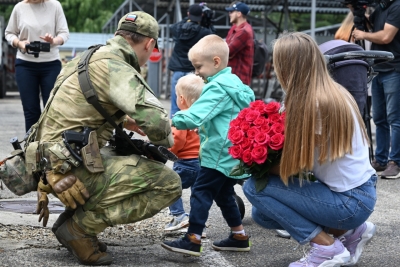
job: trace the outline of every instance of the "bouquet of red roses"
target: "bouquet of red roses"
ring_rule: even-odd
[[[233,168],[230,174],[233,176],[240,176],[246,173],[250,174],[256,178],[256,187],[257,191],[261,190],[267,185],[267,175],[271,167],[278,165],[280,161],[284,140],[284,130],[285,112],[280,112],[281,105],[277,102],[271,102],[267,104],[260,100],[251,102],[249,107],[244,109],[238,114],[237,118],[231,121],[228,133],[228,139],[234,144],[229,149],[229,153],[233,158],[241,160],[239,164]]]

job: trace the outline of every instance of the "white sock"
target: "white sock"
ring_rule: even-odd
[[[243,229],[244,230],[236,231],[232,231],[233,234],[240,234],[245,235],[245,230]]]
[[[201,240],[201,235],[195,234],[194,235],[196,238],[196,240]]]

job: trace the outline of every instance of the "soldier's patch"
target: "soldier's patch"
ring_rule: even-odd
[[[137,16],[133,14],[129,15],[124,19],[127,21],[135,22],[137,18]]]
[[[164,109],[164,108],[161,102],[151,93],[147,90],[146,89],[145,96],[145,103],[150,105],[153,106],[160,107],[158,108]]]

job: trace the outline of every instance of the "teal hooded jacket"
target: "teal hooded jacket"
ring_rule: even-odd
[[[172,125],[181,130],[186,129],[194,129],[199,128],[200,140],[200,146],[199,157],[201,166],[217,170],[229,177],[237,179],[247,178],[250,175],[236,176],[229,175],[233,167],[239,164],[239,160],[232,158],[228,152],[228,148],[233,145],[227,137],[231,120],[235,119],[240,111],[249,106],[250,102],[255,100],[254,93],[250,87],[242,83],[238,76],[231,73],[231,68],[227,67],[222,70],[213,76],[207,78],[207,82],[198,100],[187,110],[177,112],[172,119]]]

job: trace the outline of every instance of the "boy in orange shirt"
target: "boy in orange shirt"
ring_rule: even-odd
[[[194,183],[200,168],[198,156],[200,145],[200,141],[198,133],[192,130],[178,130],[174,127],[172,127],[172,131],[174,138],[174,145],[169,149],[178,156],[179,160],[174,163],[173,168],[174,171],[179,174],[182,182],[182,189],[186,189],[192,186]],[[182,77],[178,80],[175,90],[177,97],[177,105],[180,110],[186,110],[198,99],[202,91],[205,82],[200,77],[193,74],[189,74]],[[189,215],[185,211],[183,205],[182,198],[180,198],[169,207],[170,211],[170,214],[174,216],[170,223],[166,224],[165,231],[172,231],[187,227],[189,224]]]

